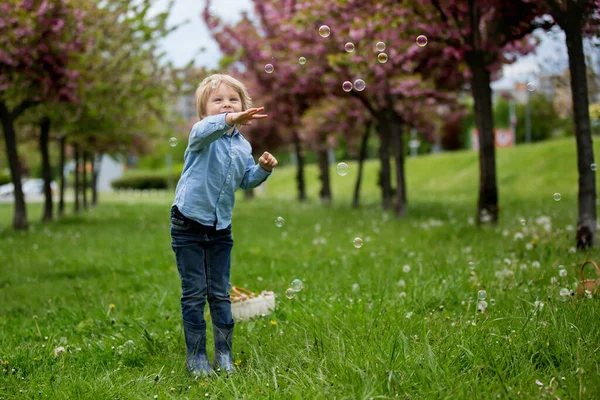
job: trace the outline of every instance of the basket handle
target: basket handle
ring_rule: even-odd
[[[580,280],[582,281],[584,280],[583,275],[583,273],[585,265],[589,263],[593,265],[595,268],[598,279],[600,279],[600,267],[594,261],[590,260],[586,260],[582,265],[580,271]]]
[[[250,296],[254,294],[254,293],[246,289],[240,287],[234,286],[232,286],[231,289],[235,294],[242,296],[246,295]]]

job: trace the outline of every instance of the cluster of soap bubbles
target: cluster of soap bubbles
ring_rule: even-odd
[[[486,300],[487,296],[487,292],[484,290],[479,290],[478,293],[478,306],[477,308],[479,312],[485,312],[488,306],[488,302]],[[494,303],[495,305],[495,300]]]
[[[294,298],[297,292],[300,292],[303,288],[303,282],[299,279],[295,278],[291,283],[290,286],[286,291],[285,293],[287,298],[290,299]]]
[[[377,56],[378,62],[383,63],[387,62],[388,58],[388,55],[383,51],[387,48],[386,47],[385,43],[380,41],[376,43],[375,47],[377,52],[380,52]]]
[[[345,81],[342,85],[343,90],[346,92],[350,92],[353,88],[358,91],[362,91],[367,87],[363,79],[357,79],[353,85],[351,81]],[[376,51],[378,52],[377,57],[378,62],[383,64],[387,62],[389,58],[386,52],[384,52],[386,48],[386,44],[382,41],[378,41],[375,46]],[[319,36],[326,38],[331,35],[331,28],[327,25],[321,25],[318,30]],[[424,35],[420,35],[416,37],[416,42],[419,47],[423,47],[427,45],[428,41],[427,37]],[[356,48],[355,44],[351,42],[347,42],[344,46],[345,51],[348,53],[353,53]],[[270,74],[274,72],[274,68],[271,63],[266,64],[264,69],[266,73]],[[307,60],[304,56],[298,58],[298,63],[301,65],[305,65]]]

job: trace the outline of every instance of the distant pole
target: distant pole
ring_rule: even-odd
[[[509,101],[509,116],[511,129],[513,137],[513,143],[516,143],[516,133],[517,119],[515,109],[515,102],[514,98],[511,97]]]

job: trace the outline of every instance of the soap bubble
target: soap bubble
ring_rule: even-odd
[[[286,297],[289,299],[291,299],[295,297],[296,293],[293,288],[288,288],[285,293]]]
[[[567,288],[562,288],[559,293],[560,293],[560,296],[564,297],[569,296],[570,292]]]
[[[169,144],[172,148],[173,147],[177,146],[178,142],[178,139],[174,137],[171,137],[169,140]]]
[[[346,52],[350,53],[354,52],[355,48],[355,45],[351,42],[347,42],[344,47]]]
[[[559,276],[562,277],[566,277],[567,275],[567,270],[565,269],[560,269],[559,272]]]
[[[362,238],[358,237],[357,237],[353,239],[353,244],[355,248],[361,248],[363,244],[363,242]]]
[[[324,38],[329,36],[331,32],[330,28],[326,25],[322,25],[319,29],[319,35]]]
[[[590,166],[590,169],[595,172],[597,168],[596,164],[594,163],[593,162]]]
[[[283,217],[279,216],[275,219],[275,225],[280,228],[281,227],[284,225],[285,221]]]
[[[561,199],[561,194],[559,193],[554,193],[553,197],[555,201],[560,201]]]
[[[388,61],[388,57],[386,53],[379,53],[377,57],[378,61],[381,63],[386,63]]]
[[[272,64],[266,64],[264,70],[265,68],[265,72],[270,74],[271,73],[274,71],[274,68]]]
[[[526,85],[527,90],[530,92],[534,91],[536,88],[535,84],[532,82],[528,82]]]
[[[345,92],[350,92],[352,90],[353,86],[351,82],[349,81],[345,81],[344,83],[343,81],[342,87]]]
[[[291,283],[291,288],[296,292],[298,292],[302,290],[303,288],[303,282],[299,279],[294,279]]]
[[[473,270],[474,270],[476,265],[475,262],[472,261],[468,263],[470,269]]]
[[[356,81],[355,79],[354,86],[355,90],[359,91],[363,91],[366,87],[366,83],[361,79],[357,79]]]
[[[299,57],[299,60],[298,61],[300,65],[302,65],[306,64],[306,58],[304,57]]]
[[[337,174],[341,176],[345,176],[347,175],[349,171],[349,167],[347,163],[342,162],[337,165],[336,170]]]
[[[479,290],[478,293],[478,299],[483,300],[485,300],[487,296],[487,292],[484,290]]]
[[[428,41],[427,37],[423,35],[419,35],[416,39],[416,42],[419,47],[424,47],[426,44],[427,46]]]
[[[385,50],[386,46],[384,42],[380,41],[376,43],[376,50],[379,52],[383,52]]]
[[[490,303],[493,307],[494,305],[495,307],[496,303],[495,299],[490,299]]]

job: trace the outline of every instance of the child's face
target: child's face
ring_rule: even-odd
[[[208,116],[220,114],[227,112],[242,112],[242,104],[239,93],[227,85],[225,84],[220,84],[217,89],[216,89],[210,94],[206,108],[206,115]]]

